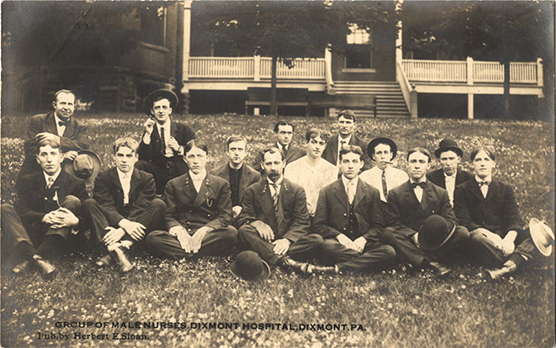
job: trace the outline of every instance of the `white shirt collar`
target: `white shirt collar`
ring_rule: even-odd
[[[57,179],[57,178],[61,172],[62,169],[60,167],[57,172],[52,175],[48,175],[47,173],[43,171],[43,174],[45,178],[45,180],[48,184],[48,179],[50,176],[53,180],[54,183]]]
[[[289,144],[287,145],[283,145],[278,142],[276,144],[278,149],[280,150],[284,149],[286,152],[289,148]]]
[[[475,174],[475,179],[478,183],[479,182],[483,181],[492,182],[492,175],[490,175],[483,179],[480,178],[476,175]]]
[[[347,188],[348,184],[352,184],[356,187],[358,183],[359,177],[360,176],[357,176],[353,179],[352,180],[348,180],[343,174],[342,177],[342,181],[344,185],[345,188],[346,186]]]
[[[426,181],[426,176],[424,176],[418,181],[414,181],[411,177],[410,179],[410,183],[426,183],[427,179]]]
[[[352,136],[352,134],[350,134],[347,138],[343,139],[340,134],[339,136],[338,134],[338,146],[340,150],[340,145],[342,141],[345,141],[346,144],[349,144]]]
[[[204,180],[207,174],[206,169],[202,169],[204,170],[199,173],[200,174],[195,174],[190,170],[189,169],[189,174],[193,182],[194,181],[200,181]]]
[[[279,187],[280,187],[283,180],[283,176],[282,176],[275,182],[274,182],[267,177],[268,182],[270,186],[275,185]]]
[[[124,178],[128,180],[130,180],[134,169],[132,168],[129,172],[125,173],[119,170],[120,169],[116,167],[118,175],[120,179],[120,180],[124,180]]]

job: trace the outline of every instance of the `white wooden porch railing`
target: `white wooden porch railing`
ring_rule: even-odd
[[[504,80],[504,65],[497,62],[475,61],[469,57],[466,61],[415,60],[403,60],[402,63],[405,74],[410,81],[423,82],[460,82],[470,84],[478,82],[485,83],[502,83]],[[543,85],[542,70],[542,61],[540,58],[535,62],[510,62],[510,82],[513,83]]]
[[[262,78],[266,79],[271,77],[271,58],[254,56],[256,57],[190,57],[188,74],[190,78],[240,78],[253,79],[257,81]],[[279,62],[277,66],[277,77],[284,79],[325,79],[325,74],[326,66],[324,57],[315,59],[296,59],[294,62],[294,67],[290,69],[285,65]]]

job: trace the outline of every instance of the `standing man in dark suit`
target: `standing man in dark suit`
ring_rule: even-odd
[[[1,221],[4,240],[24,261],[14,267],[13,272],[17,274],[23,273],[31,261],[38,268],[44,277],[48,279],[54,276],[57,268],[47,260],[56,256],[60,256],[67,241],[80,222],[81,201],[88,197],[83,181],[65,172],[61,167],[64,158],[58,138],[47,138],[41,139],[38,143],[38,153],[36,159],[42,171],[23,176],[17,183],[17,190],[19,199],[14,208],[8,204],[2,204],[1,209],[2,217]]]
[[[145,112],[149,115],[149,119],[144,123],[144,130],[138,150],[139,160],[136,164],[137,168],[152,174],[155,180],[157,194],[163,194],[166,183],[171,179],[177,177],[187,172],[187,166],[183,159],[184,151],[184,146],[191,140],[195,139],[195,133],[188,125],[171,121],[170,116],[178,103],[178,98],[176,94],[169,90],[160,89],[151,93],[145,98],[144,105]]]
[[[247,151],[246,152],[247,142],[244,136],[238,135],[231,135],[227,141],[227,149],[226,153],[229,159],[228,163],[213,170],[213,174],[226,180],[229,182],[231,191],[232,209],[232,215],[235,220],[241,211],[241,200],[246,188],[260,179],[260,173],[255,170],[245,162]]]
[[[463,156],[463,152],[455,141],[450,139],[444,139],[439,143],[439,148],[435,151],[435,155],[441,164],[441,168],[427,174],[427,179],[434,184],[447,190],[452,206],[454,203],[454,193],[456,186],[457,186],[473,178],[472,174],[459,168],[459,165]]]
[[[264,150],[262,167],[267,176],[246,189],[242,203],[243,209],[238,218],[239,234],[239,239],[249,249],[256,251],[262,259],[272,266],[276,265],[297,270],[306,273],[308,264],[296,261],[296,259],[309,258],[313,252],[319,249],[323,241],[321,236],[316,234],[309,234],[309,216],[304,188],[282,177],[285,164],[284,157],[278,148],[269,148]]]
[[[459,220],[470,232],[470,253],[482,263],[492,267],[502,267],[502,272],[489,272],[495,278],[504,274],[513,272],[526,261],[531,259],[538,253],[535,248],[529,232],[520,215],[514,191],[510,186],[492,178],[492,172],[496,165],[494,151],[488,147],[476,147],[470,155],[475,174],[474,178],[456,188],[454,210]]]
[[[367,145],[366,141],[360,138],[355,135],[356,123],[356,118],[354,112],[350,110],[342,110],[337,117],[337,127],[339,131],[338,135],[330,137],[323,152],[322,157],[334,165],[340,167],[339,153],[342,147],[346,145],[354,145],[358,146],[362,149],[365,149]],[[364,163],[361,172],[371,168],[372,164],[368,154],[364,153],[362,159]]]
[[[429,151],[423,148],[418,147],[409,150],[407,157],[408,163],[408,172],[410,180],[390,191],[388,195],[386,215],[388,228],[385,229],[382,240],[396,249],[398,257],[407,260],[414,268],[431,268],[441,276],[448,274],[451,270],[439,262],[448,259],[455,252],[462,251],[467,245],[469,238],[469,233],[465,227],[457,226],[457,220],[452,209],[447,191],[431,183],[426,180],[426,173],[430,165],[431,157]],[[420,231],[426,220],[433,215],[442,217],[451,226],[450,233],[432,249],[420,246]]]
[[[55,92],[55,99],[52,103],[55,111],[45,114],[35,115],[30,119],[27,130],[27,135],[24,146],[25,152],[25,158],[19,177],[31,173],[39,172],[41,169],[36,160],[37,143],[46,138],[55,138],[61,145],[61,149],[64,160],[72,161],[77,155],[79,150],[88,149],[86,129],[82,124],[73,117],[75,107],[76,95],[70,90],[63,89]]]
[[[358,174],[363,165],[362,159],[363,152],[359,146],[350,145],[344,147],[340,152],[342,177],[336,181],[322,189],[319,195],[314,224],[315,231],[323,236],[322,257],[335,265],[335,271],[353,271],[380,270],[393,265],[395,260],[395,250],[389,245],[383,245],[380,241],[384,226],[380,196],[379,191],[358,178]]]
[[[95,263],[100,267],[108,266],[111,262],[111,255],[117,261],[123,274],[129,271],[134,267],[126,255],[134,243],[142,241],[149,232],[164,227],[165,204],[161,199],[155,198],[156,191],[153,175],[133,167],[137,161],[137,141],[128,137],[116,139],[112,148],[116,166],[100,174],[96,179],[94,187],[94,199],[89,199],[83,202],[83,215],[92,232],[92,240],[99,254],[103,256]]]
[[[287,121],[281,120],[275,123],[274,130],[276,137],[276,143],[268,145],[266,148],[273,147],[278,148],[283,155],[286,165],[306,155],[306,151],[291,144],[295,128],[293,124]],[[260,166],[263,160],[263,155],[264,149],[257,154],[252,166],[263,175],[265,170]]]
[[[237,231],[232,225],[232,208],[230,187],[227,181],[206,172],[208,149],[206,145],[193,140],[186,144],[185,157],[189,171],[185,174],[169,181],[165,189],[166,211],[166,227],[168,231],[154,231],[148,235],[146,241],[148,250],[155,255],[172,259],[193,258],[199,255],[221,255],[228,253],[237,240]]]

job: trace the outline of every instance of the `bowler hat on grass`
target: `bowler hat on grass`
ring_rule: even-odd
[[[536,247],[542,255],[547,256],[547,257],[551,255],[553,250],[553,244],[555,237],[553,232],[551,228],[544,223],[533,217],[530,221],[529,226],[531,237]]]
[[[453,222],[447,220],[441,216],[437,215],[430,215],[424,222],[419,231],[418,238],[418,242],[421,248],[427,251],[433,251],[438,249],[446,243],[454,233],[456,226]]]
[[[270,268],[268,264],[263,260],[259,256],[256,252],[252,251],[244,251],[239,253],[234,262],[230,265],[230,269],[233,274],[245,280],[250,281],[256,281],[268,278],[270,274]]]
[[[89,187],[93,185],[96,178],[100,171],[101,166],[101,162],[99,157],[93,152],[88,150],[80,150],[77,155],[73,161],[68,161],[64,163],[64,170],[80,179],[85,180],[85,185]]]
[[[440,142],[439,147],[435,152],[435,155],[438,159],[443,151],[454,151],[458,156],[462,157],[463,155],[463,150],[458,146],[457,142],[451,139],[444,139]]]
[[[379,137],[370,141],[370,142],[367,147],[367,153],[370,158],[374,160],[374,150],[377,145],[382,144],[386,144],[390,146],[392,154],[391,160],[395,158],[397,154],[397,146],[395,142],[391,139],[383,137]]]
[[[173,91],[166,89],[159,89],[152,92],[145,97],[143,105],[145,113],[148,115],[150,115],[152,111],[154,101],[159,97],[164,98],[169,100],[171,109],[175,109],[178,104],[179,100],[177,95]]]

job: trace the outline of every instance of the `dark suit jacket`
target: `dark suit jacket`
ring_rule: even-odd
[[[285,159],[286,165],[306,155],[306,150],[295,146],[290,143],[288,150],[285,155]],[[261,162],[263,161],[263,150],[260,150],[255,157],[252,167],[259,172],[263,174],[263,170],[261,166]],[[276,143],[266,145],[263,149],[270,147],[277,147],[277,143]]]
[[[29,224],[39,223],[46,214],[52,211],[57,210],[68,195],[73,195],[83,201],[89,197],[85,187],[84,181],[73,176],[62,170],[57,179],[49,189],[46,189],[46,182],[42,169],[40,172],[32,173],[24,176],[20,178],[17,183],[17,188],[19,199],[15,205],[15,209],[22,220],[26,225]]]
[[[353,240],[363,236],[370,242],[379,242],[384,224],[381,208],[380,192],[361,180],[358,180],[356,193],[353,204],[358,225],[359,235],[351,235],[347,233],[349,224],[349,203],[345,188],[341,179],[339,179],[321,190],[319,196],[316,212],[313,222],[315,231],[320,234],[325,238],[335,237],[341,233],[345,234]]]
[[[337,163],[338,157],[338,134],[335,134],[328,140],[325,148],[323,152],[322,157],[334,165],[338,164]],[[348,145],[355,145],[361,147],[363,153],[362,160],[364,161],[364,165],[361,171],[369,170],[372,166],[372,162],[367,153],[367,147],[368,143],[364,140],[360,138],[353,134],[350,139]]]
[[[445,177],[444,173],[442,169],[439,169],[434,171],[427,174],[427,180],[440,187],[446,189]],[[474,176],[470,173],[464,170],[458,169],[456,175],[455,187],[472,179]]]
[[[57,128],[55,122],[54,112],[36,115],[31,118],[28,125],[26,138],[24,147],[26,156],[22,169],[24,173],[29,173],[41,170],[35,159],[37,152],[37,143],[34,138],[38,133],[45,132],[57,135]],[[88,148],[86,133],[86,127],[84,126],[72,116],[71,120],[64,132],[64,136],[60,137],[60,141],[62,148],[62,152],[77,151]]]
[[[275,213],[274,206],[269,187],[268,180],[264,179],[248,187],[245,192],[242,203],[242,211],[238,217],[238,227],[256,220],[260,220],[270,226],[274,232],[276,239],[286,238],[294,243],[309,232],[309,217],[304,189],[300,186],[286,179],[283,180],[280,190],[279,206],[278,213]]]
[[[461,224],[471,231],[481,227],[485,228],[499,235],[503,238],[509,230],[516,230],[520,234],[524,234],[523,229],[524,223],[520,216],[517,203],[513,189],[509,186],[499,181],[493,180],[489,186],[487,197],[484,198],[475,178],[463,184],[456,187],[454,198],[454,210]]]
[[[244,163],[241,169],[241,176],[239,186],[239,198],[241,202],[243,196],[246,188],[255,183],[260,179],[260,173],[255,170],[250,166]],[[226,164],[217,168],[212,171],[213,174],[224,179],[229,182],[229,170],[230,168],[228,162]]]
[[[139,160],[145,160],[156,164],[158,162],[164,160],[162,153],[162,147],[161,138],[156,125],[155,124],[151,137],[151,141],[149,145],[147,145],[142,141],[143,135],[141,138],[138,151]],[[195,133],[188,125],[171,121],[170,128],[171,135],[173,136],[180,145],[184,146],[191,140],[195,139]]]
[[[169,229],[175,226],[182,226],[194,233],[198,229],[204,226],[210,227],[216,229],[229,226],[232,221],[232,211],[231,194],[228,182],[220,178],[208,173],[201,186],[199,193],[196,192],[193,182],[188,173],[173,179],[168,182],[165,189],[166,211],[166,227]]]
[[[131,178],[129,196],[129,204],[124,207],[124,200],[123,191],[116,167],[110,169],[99,174],[95,180],[94,191],[94,197],[100,205],[107,218],[108,222],[112,226],[116,226],[122,219],[135,217],[142,213],[150,204],[156,195],[155,181],[152,175],[143,171],[134,168]]]
[[[457,220],[455,216],[446,190],[435,185],[427,181],[424,189],[421,204],[417,199],[410,181],[407,182],[391,190],[388,195],[387,204],[387,225],[394,227],[408,227],[413,231],[417,232],[427,217],[434,214],[439,215],[457,224]]]

